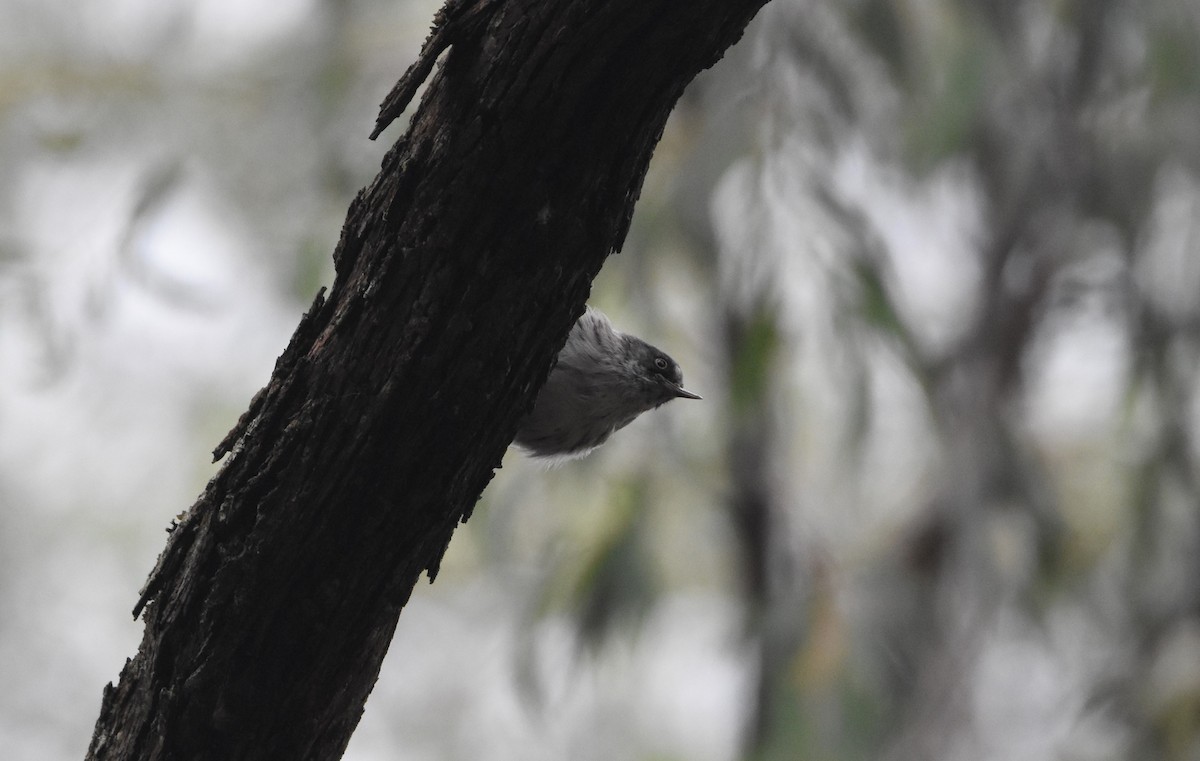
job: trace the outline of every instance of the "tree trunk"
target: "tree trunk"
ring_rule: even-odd
[[[444,52],[407,133],[385,156],[380,173],[352,202],[335,255],[337,277],[327,300],[320,294],[301,322],[267,385],[216,454],[228,459],[171,535],[134,613],[144,611],[145,635],[138,654],[106,690],[88,759],[329,759],[341,757],[377,675],[401,611],[422,571],[434,575],[455,526],[468,517],[549,369],[605,258],[621,244],[651,155],[671,108],[689,80],[720,57],[766,0],[448,0],[422,53],[383,105],[376,135],[398,116]]]

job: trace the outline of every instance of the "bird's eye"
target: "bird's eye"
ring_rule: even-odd
[[[665,371],[668,367],[668,363],[666,359],[662,357],[657,357],[654,361],[655,366],[657,369]]]

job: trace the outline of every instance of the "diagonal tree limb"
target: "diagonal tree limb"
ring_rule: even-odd
[[[689,80],[733,43],[765,0],[451,0],[417,65],[383,108],[381,125],[396,116],[447,44],[455,46],[431,79],[405,136],[385,155],[379,175],[352,201],[334,256],[336,277],[327,297],[318,295],[250,410],[216,451],[225,463],[177,526],[137,605],[146,626],[140,650],[105,691],[88,759],[339,759],[362,712],[403,607],[424,570],[434,575],[455,526],[469,516],[554,360],[603,262],[623,241],[650,158],[671,109]]]

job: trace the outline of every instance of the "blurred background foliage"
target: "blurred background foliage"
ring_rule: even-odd
[[[600,276],[591,299],[620,325],[673,353],[704,402],[676,402],[641,419],[590,458],[548,471],[512,452],[472,520],[458,532],[436,586],[420,588],[402,618],[393,650],[348,759],[1200,759],[1200,449],[1200,2],[1183,0],[772,0],[736,48],[686,92],[659,147],[628,242]],[[413,57],[438,3],[369,0],[4,2],[0,7],[0,607],[0,663],[12,689],[0,693],[0,743],[14,759],[76,759],[85,749],[101,692],[141,636],[127,612],[164,539],[161,531],[215,472],[205,457],[262,383],[315,289],[331,279],[330,255],[347,205],[404,125],[367,142],[377,104]]]

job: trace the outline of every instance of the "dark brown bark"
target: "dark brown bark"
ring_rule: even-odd
[[[105,692],[89,759],[328,759],[340,757],[362,712],[401,611],[423,570],[433,577],[455,526],[469,515],[547,372],[605,257],[621,244],[651,155],[670,110],[687,82],[722,54],[766,0],[449,0],[420,58],[384,104],[377,133],[402,112],[439,54],[445,53],[406,135],[387,153],[378,176],[352,203],[335,255],[337,278],[327,300],[319,295],[275,367],[272,379],[216,454],[228,460],[174,531],[143,593],[145,635],[139,651]]]

